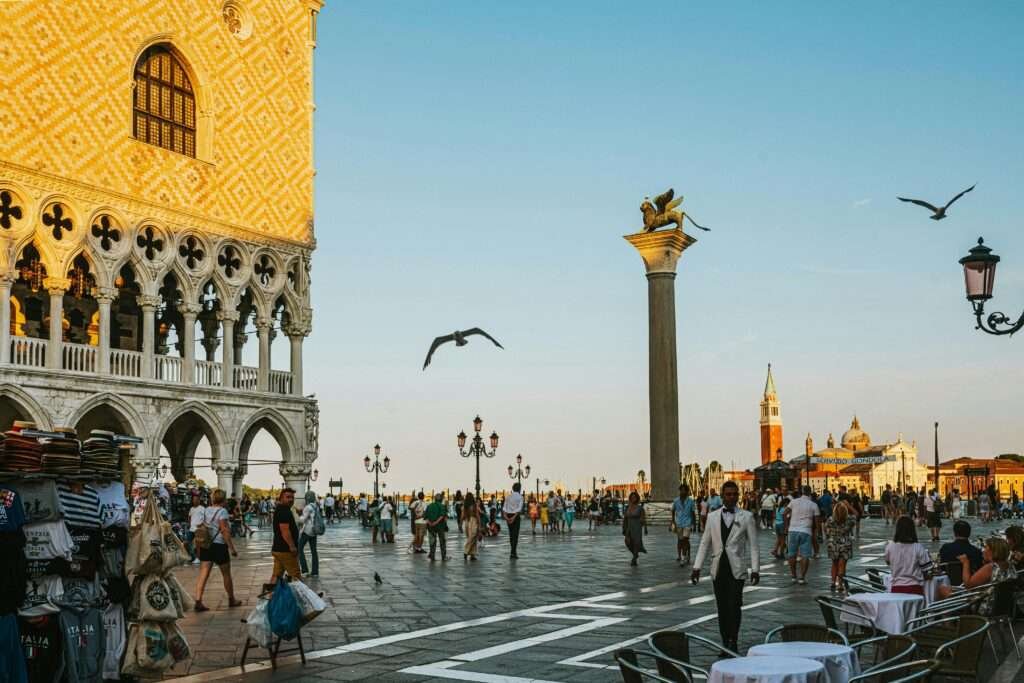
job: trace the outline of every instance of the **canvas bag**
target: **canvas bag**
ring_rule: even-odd
[[[125,568],[126,574],[144,575],[162,572],[163,566],[163,536],[161,526],[163,521],[154,497],[151,491],[146,502],[146,506],[139,526],[131,530],[125,561]]]
[[[314,591],[300,581],[294,581],[288,584],[294,594],[300,610],[303,625],[311,621],[321,614],[325,610],[327,606],[324,600]]]
[[[173,621],[161,624],[168,650],[175,663],[188,659],[191,655],[190,648],[180,628]]]
[[[139,617],[142,621],[172,621],[180,617],[173,598],[171,589],[163,578],[157,574],[144,577],[138,585]]]
[[[141,676],[159,676],[160,672],[174,665],[175,661],[168,648],[167,639],[160,623],[143,622],[131,625],[121,672],[126,675]]]
[[[179,613],[179,617],[192,610],[195,603],[192,597],[181,585],[174,576],[172,572],[168,572],[164,575],[164,579],[170,589],[172,598]]]
[[[163,521],[161,525],[163,544],[162,568],[165,572],[175,567],[190,563],[192,561],[188,551],[182,542],[174,532],[170,522]]]

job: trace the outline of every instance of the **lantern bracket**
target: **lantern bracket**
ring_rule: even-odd
[[[976,328],[992,335],[1011,335],[1024,328],[1024,313],[1016,321],[1012,321],[1008,316],[1001,312],[992,312],[985,319],[984,305],[984,301],[973,301],[972,303],[977,322]]]

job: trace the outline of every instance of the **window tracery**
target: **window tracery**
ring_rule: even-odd
[[[196,156],[196,122],[195,95],[188,75],[180,61],[166,46],[158,45],[147,49],[138,61],[135,72],[134,113],[134,137],[142,141],[192,157]]]

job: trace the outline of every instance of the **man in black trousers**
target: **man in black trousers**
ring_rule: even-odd
[[[698,584],[702,564],[710,548],[711,558],[710,572],[712,577],[718,613],[720,634],[725,647],[738,653],[738,639],[741,621],[742,597],[749,559],[751,585],[757,585],[759,581],[759,554],[757,540],[757,525],[752,513],[737,506],[740,490],[735,482],[729,480],[722,487],[723,506],[709,514],[698,552],[694,561],[691,579],[694,585]]]
[[[504,517],[508,528],[511,549],[510,554],[510,559],[518,559],[517,552],[518,539],[523,508],[523,498],[521,494],[521,484],[517,481],[512,487],[512,493],[505,499],[502,511]]]

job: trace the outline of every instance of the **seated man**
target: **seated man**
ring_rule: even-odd
[[[967,555],[972,573],[977,572],[983,563],[983,559],[981,550],[969,542],[971,530],[970,524],[965,521],[959,520],[953,524],[954,541],[945,544],[940,548],[939,555],[940,562],[944,567],[950,579],[951,585],[955,586],[963,584],[962,568],[958,556]]]

